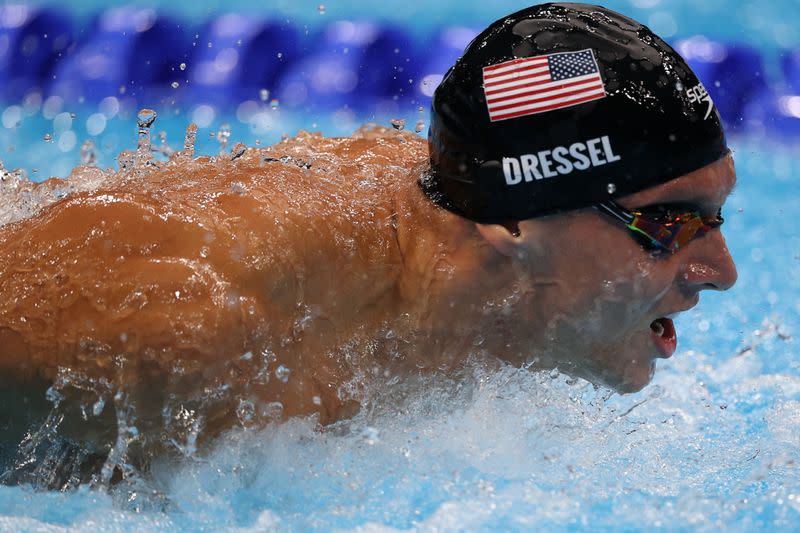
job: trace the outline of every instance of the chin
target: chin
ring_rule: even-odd
[[[629,361],[621,368],[611,368],[595,369],[593,372],[585,373],[581,376],[595,384],[604,386],[612,389],[621,394],[626,394],[639,392],[650,383],[655,372],[656,364],[654,359],[646,358],[648,359],[640,361],[634,360]]]
[[[655,360],[649,359],[644,363],[633,362],[626,366],[623,374],[614,387],[619,393],[633,393],[641,391],[644,387],[648,385],[651,381],[655,372],[656,364]]]

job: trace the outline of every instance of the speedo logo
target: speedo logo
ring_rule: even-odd
[[[687,97],[691,103],[696,103],[705,102],[707,105],[704,121],[708,119],[714,107],[713,101],[702,83],[686,90]]]
[[[568,146],[558,146],[548,150],[543,150],[533,154],[525,154],[518,157],[504,157],[502,162],[506,185],[511,185],[569,174],[575,171],[581,171],[621,160],[620,156],[614,154],[609,137],[604,136],[581,142],[577,142]]]

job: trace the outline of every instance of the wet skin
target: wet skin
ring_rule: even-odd
[[[518,238],[502,226],[480,226],[433,206],[416,185],[427,160],[427,146],[416,136],[389,131],[336,140],[306,135],[264,150],[249,150],[237,161],[183,160],[135,175],[126,172],[108,178],[95,192],[70,195],[30,218],[0,227],[0,368],[16,380],[53,379],[65,368],[107,384],[108,390],[121,391],[156,421],[163,404],[176,398],[197,398],[223,389],[225,395],[203,419],[210,435],[240,423],[262,424],[277,417],[317,414],[323,424],[351,415],[361,398],[357,390],[370,382],[427,370],[453,371],[472,358],[563,370],[626,391],[638,390],[650,380],[656,355],[649,325],[654,319],[689,309],[703,289],[727,289],[736,281],[735,269],[719,229],[699,238],[673,256],[654,258],[644,251],[617,222],[591,209],[520,222]],[[674,201],[694,203],[711,215],[721,206],[736,180],[730,157],[703,169],[619,200],[627,208]],[[243,400],[254,403],[254,415],[244,421],[236,413]]]
[[[736,282],[737,273],[719,228],[693,240],[675,254],[657,256],[645,251],[619,222],[593,209],[520,223],[521,237],[511,250],[514,265],[529,297],[526,323],[538,332],[531,336],[531,353],[538,355],[540,367],[556,366],[570,373],[605,384],[624,392],[638,391],[649,382],[655,369],[655,359],[662,356],[654,343],[650,323],[661,317],[671,317],[696,305],[702,290],[727,290]],[[686,204],[697,207],[704,216],[714,216],[736,184],[732,158],[728,156],[711,165],[661,185],[621,198],[618,202],[629,209],[660,204]]]

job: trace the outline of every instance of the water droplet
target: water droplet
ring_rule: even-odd
[[[261,408],[261,414],[266,418],[274,420],[277,420],[281,418],[284,408],[282,402],[269,402]]]
[[[197,132],[198,128],[197,124],[192,123],[187,126],[185,135],[184,146],[182,154],[184,157],[188,157],[190,158],[194,156],[195,145]]]
[[[361,437],[364,442],[369,445],[373,445],[380,442],[379,433],[378,429],[370,426],[366,426],[361,433]]]
[[[418,120],[415,125],[414,129],[416,133],[419,133],[423,131],[425,127],[425,123],[424,120]]]
[[[289,376],[292,370],[281,364],[275,370],[275,374],[276,378],[285,383],[288,382]]]
[[[91,140],[85,140],[82,144],[80,148],[80,157],[81,165],[88,166],[93,166],[96,164],[97,158],[95,146],[94,142]]]
[[[216,138],[220,145],[220,153],[221,155],[225,153],[227,144],[229,139],[231,135],[231,126],[227,123],[223,123],[220,128],[216,133]]]
[[[179,83],[178,81],[174,81],[171,83],[171,87],[174,89],[177,89],[179,87]]]
[[[140,110],[137,115],[137,121],[139,130],[138,135],[137,157],[149,159],[152,157],[150,153],[151,149],[150,132],[150,128],[157,118],[157,114],[154,110],[145,108]]]
[[[247,351],[239,358],[242,360],[248,361],[252,360],[253,355],[252,351]]]
[[[259,97],[261,101],[265,102],[268,100],[269,96],[269,92],[270,91],[265,88],[263,88],[259,90]]]
[[[424,113],[424,108],[423,106],[419,106],[418,108],[418,112],[422,113],[423,111]]]
[[[246,425],[250,424],[255,417],[255,407],[252,401],[246,400],[240,400],[238,406],[236,410],[237,416],[241,424]]]
[[[403,119],[391,119],[390,122],[393,128],[399,131],[399,130],[403,130],[405,126],[405,120]]]
[[[320,14],[325,14],[326,10],[326,6],[323,4],[319,4],[317,9]]]
[[[613,183],[608,183],[607,186],[607,190],[608,194],[614,194],[616,191],[616,185]]]
[[[105,402],[104,398],[100,397],[93,405],[92,408],[92,412],[94,416],[99,416],[102,412],[105,406]]]
[[[154,110],[145,108],[139,111],[137,115],[137,120],[139,128],[149,128],[157,118],[157,114]]]
[[[185,70],[187,66],[186,63],[181,62],[179,66],[180,70],[183,71]]]
[[[45,135],[44,133],[43,140],[46,142],[52,142],[53,138],[51,134],[50,133],[46,133]]]
[[[270,106],[273,110],[278,109],[279,105],[279,100],[277,99],[272,99],[270,102]]]
[[[72,112],[74,113],[70,113],[70,118],[74,120],[77,116],[76,113]]]

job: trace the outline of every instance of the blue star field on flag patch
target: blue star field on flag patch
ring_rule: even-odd
[[[599,72],[591,50],[584,50],[579,52],[565,53],[552,55],[548,57],[552,80],[557,81]]]

